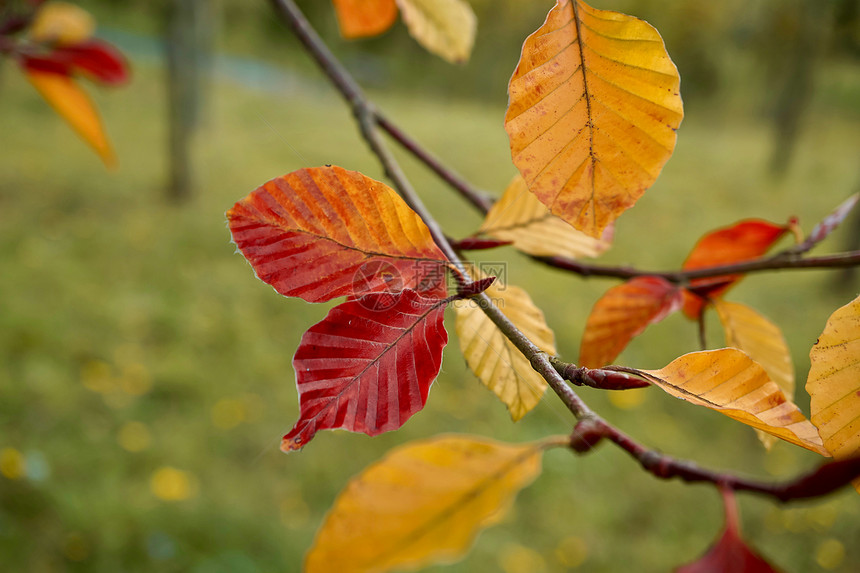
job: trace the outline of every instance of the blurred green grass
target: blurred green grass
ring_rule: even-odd
[[[167,204],[163,88],[160,70],[139,65],[132,87],[96,96],[121,159],[120,169],[109,173],[11,68],[3,69],[0,170],[0,444],[7,470],[0,478],[0,553],[7,571],[295,571],[324,514],[347,479],[397,444],[443,432],[468,432],[516,442],[570,431],[571,419],[551,394],[520,423],[512,425],[503,407],[466,371],[454,334],[427,407],[401,430],[372,439],[342,432],[322,432],[304,452],[287,456],[278,451],[279,440],[298,415],[291,358],[303,331],[326,314],[326,306],[284,299],[258,280],[230,242],[223,212],[258,184],[299,167],[333,163],[381,178],[380,168],[361,142],[346,108],[326,86],[309,80],[303,88],[285,93],[255,92],[225,80],[212,85],[206,123],[196,143],[198,194],[185,206]],[[725,105],[687,118],[679,132],[679,147],[655,187],[618,224],[616,245],[604,260],[660,269],[676,268],[703,231],[751,216],[780,221],[798,213],[806,231],[857,187],[858,118],[819,104],[788,176],[779,182],[766,174],[770,129],[749,107]],[[606,446],[583,458],[550,451],[539,480],[520,495],[512,515],[483,534],[464,562],[430,571],[613,571],[630,562],[640,571],[665,571],[702,553],[719,531],[722,511],[714,488],[654,480],[618,451]],[[581,394],[606,417],[647,444],[716,468],[736,469],[761,478],[787,477],[820,461],[813,455],[781,443],[766,455],[750,429],[650,390],[626,405],[594,390]],[[754,545],[785,571],[824,571],[816,560],[830,551],[834,571],[853,571],[860,562],[860,503],[855,492],[847,491],[825,500],[782,507],[742,495],[744,530]],[[504,109],[470,102],[373,92],[383,110],[475,184],[499,193],[514,173],[501,124]],[[785,329],[803,387],[810,349],[831,311],[851,299],[825,272],[762,274],[745,279],[729,297],[754,306]],[[483,260],[509,260],[508,281],[527,288],[555,331],[561,356],[575,360],[583,323],[594,301],[613,281],[579,278],[534,265],[508,249],[481,255]],[[676,315],[632,343],[619,362],[652,369],[696,347],[695,328]],[[472,232],[480,220],[419,164],[400,153],[407,171],[432,210],[454,236]],[[844,229],[820,248],[822,252],[838,250]],[[711,328],[713,347],[721,344],[717,329]]]

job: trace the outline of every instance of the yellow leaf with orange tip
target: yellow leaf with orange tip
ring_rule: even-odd
[[[461,350],[470,368],[484,385],[496,394],[508,408],[513,421],[519,420],[539,402],[547,387],[546,381],[532,367],[529,361],[473,301],[466,299],[453,303],[456,313],[456,328]],[[554,344],[554,334],[546,324],[542,311],[534,305],[526,291],[516,287],[493,283],[485,292],[498,307],[528,338],[542,350],[554,355],[556,351]]]
[[[479,232],[504,241],[510,241],[514,247],[525,253],[536,256],[563,256],[572,258],[587,257],[597,257],[611,246],[611,227],[600,240],[586,235],[551,213],[548,208],[529,192],[525,182],[521,175],[516,175],[508,186],[502,196],[493,206],[487,214]]]
[[[726,348],[718,350],[692,353],[681,356],[660,370],[640,371],[651,381],[669,394],[694,404],[709,408],[750,426],[825,456],[829,456],[816,429],[768,376],[764,368],[738,349]]]
[[[680,78],[658,32],[644,21],[617,12],[596,10],[580,0],[558,0],[543,25],[524,42],[520,62],[509,83],[509,104],[505,120],[514,163],[523,175],[530,189],[554,213],[591,237],[600,237],[604,228],[635,202],[653,184],[674,149],[678,127],[684,114],[679,92]]]
[[[60,45],[70,45],[82,42],[90,38],[96,29],[95,19],[85,10],[74,4],[58,1],[44,3],[37,12],[29,29],[29,37],[32,41],[40,43],[52,43]]]
[[[774,324],[751,308],[739,303],[730,302],[714,298],[713,303],[724,329],[727,346],[740,349],[762,366],[769,376],[789,399],[793,399],[795,388],[795,374],[789,349],[780,329]],[[768,450],[776,439],[768,433],[758,432],[759,438]]]
[[[396,19],[398,10],[395,0],[333,0],[341,34],[345,38],[355,38],[375,36],[389,29]]]
[[[115,166],[116,160],[113,150],[105,132],[102,122],[94,105],[88,95],[77,84],[74,80],[67,76],[55,73],[27,70],[26,75],[29,80],[45,99],[97,153],[108,167]]]
[[[837,459],[860,456],[860,297],[831,314],[823,332],[810,352],[811,367],[805,388],[811,397],[811,421],[817,428],[827,450]],[[852,482],[860,493],[860,478]]]
[[[318,532],[313,546],[306,557],[305,571],[309,573],[330,573],[382,572],[397,569],[415,569],[432,563],[456,561],[468,550],[478,532],[501,519],[510,507],[516,494],[535,479],[540,471],[542,453],[549,443],[506,444],[472,436],[448,435],[409,443],[392,451],[353,479],[339,496]]]
[[[396,0],[401,12],[403,20],[413,38],[427,50],[451,63],[464,63],[469,59],[474,43],[477,25],[476,17],[468,3],[463,0]]]

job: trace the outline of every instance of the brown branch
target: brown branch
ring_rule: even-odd
[[[810,481],[821,490],[819,480],[805,476],[780,487],[746,480],[729,474],[721,474],[702,469],[692,462],[669,457],[644,447],[601,418],[574,392],[557,369],[560,365],[569,378],[596,381],[598,371],[606,378],[616,377],[622,371],[580,369],[573,365],[556,361],[538,347],[507,318],[485,293],[481,292],[472,297],[496,326],[529,360],[532,366],[546,381],[578,421],[569,446],[580,452],[587,452],[605,437],[636,458],[647,471],[659,477],[679,477],[687,481],[703,481],[725,486],[741,491],[751,491],[786,500],[812,490],[795,485]],[[293,0],[271,0],[278,13],[294,32],[351,107],[364,137],[395,187],[414,211],[424,220],[435,240],[459,273],[461,286],[472,283],[467,271],[439,225],[426,208],[385,143],[379,131],[381,117],[346,70],[334,56],[309,24]],[[860,463],[846,466],[832,472],[842,477],[860,474]],[[479,200],[472,203],[483,210],[485,206]],[[726,270],[720,270],[716,275],[725,274]],[[823,493],[813,493],[807,495],[816,496]]]
[[[827,463],[814,470],[783,482],[765,482],[705,469],[690,461],[675,458],[644,446],[614,427],[601,420],[583,420],[578,423],[571,437],[571,447],[579,453],[588,452],[604,439],[610,440],[639,462],[644,469],[656,477],[667,480],[677,478],[689,483],[711,483],[737,491],[745,491],[774,498],[782,502],[824,496],[850,483],[860,475],[860,457]]]

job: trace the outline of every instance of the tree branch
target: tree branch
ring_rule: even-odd
[[[495,325],[519,349],[577,419],[578,423],[571,437],[570,446],[580,452],[590,451],[602,438],[607,438],[639,461],[642,467],[659,478],[679,477],[687,481],[705,481],[743,491],[751,491],[775,497],[782,500],[795,498],[806,491],[795,484],[811,480],[816,487],[821,487],[817,480],[806,476],[780,486],[750,481],[728,474],[721,474],[701,469],[694,463],[669,457],[644,447],[601,418],[581,399],[565,381],[565,377],[577,383],[585,383],[586,378],[599,385],[598,374],[619,382],[623,373],[619,371],[582,369],[552,358],[538,347],[510,321],[484,292],[471,296]],[[383,128],[401,143],[437,172],[445,172],[444,178],[456,188],[471,188],[428,153],[419,150],[419,146],[383,118],[365,96],[360,88],[309,24],[293,0],[271,0],[277,12],[294,32],[350,106],[358,122],[361,132],[395,187],[407,203],[424,221],[436,242],[460,274],[461,284],[471,282],[468,272],[437,222],[425,207],[382,138],[378,128]],[[838,467],[839,471],[830,472],[843,477],[860,473],[860,463]],[[728,274],[734,265],[706,274],[707,269],[697,269],[695,278]],[[469,200],[478,208],[486,212],[490,205],[476,191]],[[688,280],[694,276],[691,270],[687,273],[656,274],[678,281]],[[628,270],[627,278],[649,273]],[[591,267],[592,275],[600,274],[600,267]],[[824,495],[816,492],[810,496]]]

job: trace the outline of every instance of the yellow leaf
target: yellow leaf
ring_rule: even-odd
[[[774,324],[751,308],[741,304],[727,301],[717,298],[712,301],[725,331],[727,346],[740,349],[762,366],[768,375],[789,399],[793,399],[795,388],[795,377],[789,349],[780,329]],[[758,431],[759,438],[767,449],[771,448],[776,439],[772,435]]]
[[[305,568],[308,573],[383,571],[394,569],[414,569],[431,563],[455,561],[466,552],[480,530],[500,520],[509,508],[517,492],[539,475],[543,445],[538,443],[512,445],[469,436],[448,435],[410,443],[392,451],[352,480],[339,496],[318,533],[313,546],[306,557]]]
[[[827,450],[837,459],[841,459],[860,455],[860,296],[853,301],[834,312],[830,317],[820,337],[810,352],[811,367],[805,388],[811,397],[811,421],[817,428]],[[860,478],[852,482],[860,493]]]
[[[90,38],[95,30],[96,24],[92,16],[85,10],[74,4],[58,1],[45,3],[38,11],[29,30],[29,39],[39,43],[54,43],[60,45],[68,45],[80,43]]]
[[[485,386],[496,394],[508,408],[514,421],[519,420],[539,402],[547,386],[546,381],[532,367],[529,361],[523,355],[473,301],[467,299],[453,303],[456,313],[456,328],[461,350],[470,368]],[[534,305],[526,291],[516,287],[494,283],[485,292],[511,321],[542,350],[552,354],[556,353],[553,333],[546,324],[543,313]]]
[[[469,59],[475,39],[477,21],[474,13],[468,3],[463,0],[397,0],[404,22],[413,38],[427,50],[452,63],[464,63]]]
[[[675,148],[676,131],[684,114],[679,91],[680,79],[657,31],[644,21],[616,12],[597,10],[578,0],[558,0],[544,24],[524,42],[520,62],[509,83],[509,104],[505,120],[514,162],[532,191],[551,211],[591,237],[600,237],[604,228],[634,203],[652,185]]]
[[[29,80],[45,99],[98,154],[106,165],[110,167],[115,165],[116,161],[114,153],[105,133],[101,120],[89,96],[78,86],[74,80],[65,75],[31,70],[27,70],[26,75]]]
[[[611,227],[607,228],[610,232],[598,239],[586,235],[551,213],[548,208],[529,192],[525,182],[521,175],[516,175],[502,196],[489,210],[479,232],[504,241],[511,241],[514,247],[528,254],[538,256],[563,256],[572,258],[587,257],[597,257],[608,249],[611,243]]]
[[[382,33],[390,28],[396,19],[398,10],[395,0],[333,0],[334,5],[337,16],[341,34],[345,38],[356,38],[374,36]]]
[[[738,421],[787,441],[823,455],[828,455],[814,426],[807,420],[794,403],[787,399],[775,383],[768,376],[764,369],[741,351],[733,348],[726,348],[718,350],[692,353],[681,356],[662,369],[642,372],[658,386],[669,394],[695,404],[718,411]]]

